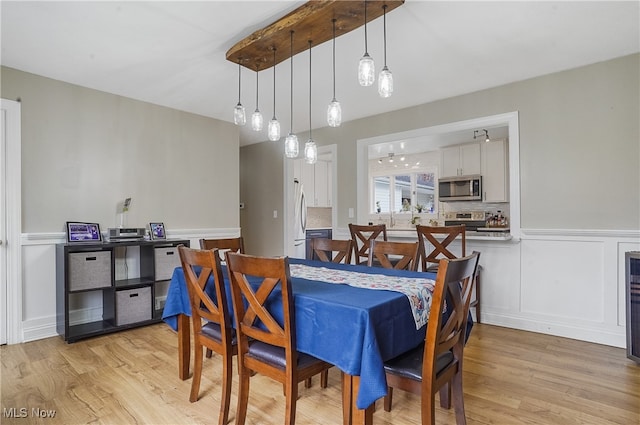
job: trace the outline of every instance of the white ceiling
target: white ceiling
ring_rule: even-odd
[[[302,4],[290,1],[64,2],[4,1],[0,2],[1,22],[1,63],[5,66],[103,91],[231,122],[238,94],[238,66],[225,60],[225,53],[234,43]],[[358,61],[364,52],[364,32],[361,28],[338,38],[336,42],[337,74],[337,97],[343,107],[343,120],[346,121],[480,90],[630,54],[640,51],[640,10],[638,1],[542,2],[427,1],[407,0],[405,4],[387,15],[388,65],[394,76],[395,90],[391,98],[380,99],[374,87],[359,87],[356,75]],[[312,124],[314,128],[326,126],[326,108],[332,96],[331,65],[331,45],[330,41],[313,49]],[[294,58],[294,130],[303,141],[308,137],[309,115],[309,53],[303,52]],[[290,128],[290,62],[286,61],[276,67],[276,113],[285,135]],[[259,73],[260,108],[267,121],[273,114],[273,69]],[[382,18],[368,25],[368,49],[379,70],[382,66]],[[255,108],[255,73],[242,69],[242,101],[249,117]],[[241,145],[266,140],[266,132],[254,133],[248,125],[240,130]]]

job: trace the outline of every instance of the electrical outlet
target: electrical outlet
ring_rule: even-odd
[[[349,208],[348,211],[348,218],[354,218],[354,208]]]

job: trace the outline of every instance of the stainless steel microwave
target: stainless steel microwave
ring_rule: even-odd
[[[482,177],[479,175],[470,175],[466,176],[449,177],[439,179],[439,200],[442,202],[457,201],[471,201],[482,200]]]

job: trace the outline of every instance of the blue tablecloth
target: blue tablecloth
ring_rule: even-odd
[[[295,308],[297,349],[333,364],[346,373],[361,377],[357,403],[358,408],[364,409],[388,392],[382,363],[419,345],[425,339],[425,326],[417,330],[407,297],[401,293],[383,290],[373,290],[296,278],[292,278]],[[192,314],[182,268],[175,268],[169,288],[162,319],[175,330],[179,314]],[[427,276],[435,279],[435,273],[401,271],[296,259],[290,259],[290,264],[302,264],[370,273],[423,278]],[[228,298],[231,299],[227,273],[225,268],[224,275]]]

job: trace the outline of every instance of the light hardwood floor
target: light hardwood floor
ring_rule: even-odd
[[[217,422],[219,403],[219,357],[205,359],[200,400],[194,404],[188,401],[191,380],[182,381],[177,378],[177,335],[163,323],[68,344],[58,337],[23,344],[1,347],[1,424],[8,424],[212,424]],[[640,366],[627,359],[623,349],[487,325],[476,325],[465,350],[464,383],[467,424],[563,424],[640,424]],[[301,384],[297,412],[297,424],[341,424],[340,372],[334,368],[329,373],[329,388],[322,390],[316,377],[312,388],[306,390]],[[247,424],[283,424],[284,401],[281,386],[262,376],[252,377]],[[393,410],[389,413],[383,411],[380,399],[374,416],[374,424],[420,424],[418,397],[397,390],[394,394]],[[437,424],[455,424],[453,412],[439,409],[436,414]],[[235,420],[237,379],[234,379],[230,423]],[[38,408],[42,416],[55,409],[54,418],[37,418]]]

